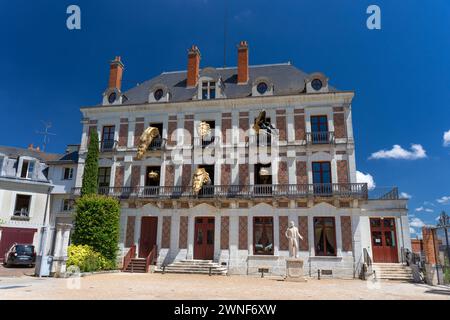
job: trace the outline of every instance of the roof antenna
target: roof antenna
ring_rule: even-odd
[[[43,131],[36,131],[36,133],[44,136],[43,141],[43,146],[42,151],[45,152],[45,150],[46,146],[49,141],[49,140],[48,136],[51,135],[55,136],[57,135],[48,131],[52,126],[51,122],[48,121],[46,122],[42,120],[41,121],[46,129]]]
[[[226,46],[227,28],[227,0],[224,0],[224,59],[223,66],[225,69],[226,65]]]

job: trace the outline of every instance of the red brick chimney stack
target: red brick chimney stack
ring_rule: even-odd
[[[187,77],[187,87],[194,87],[197,85],[199,73],[201,54],[200,56],[200,51],[197,46],[193,45],[188,51],[188,56]]]
[[[110,62],[110,73],[108,87],[110,89],[114,89],[114,88],[120,91],[124,66],[122,62],[121,63],[121,58],[120,56],[116,56],[114,60]]]
[[[248,46],[247,41],[241,41],[238,46],[238,64],[237,68],[238,70],[238,74],[237,78],[238,80],[238,84],[245,84],[247,83],[249,79],[248,60]]]

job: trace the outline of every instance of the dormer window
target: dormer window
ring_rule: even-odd
[[[202,83],[202,100],[215,99],[216,95],[216,82],[214,81],[205,81],[203,82]]]
[[[158,101],[162,98],[164,93],[162,89],[157,89],[154,93],[154,97],[156,101]]]
[[[23,159],[22,165],[20,177],[22,178],[31,179],[33,175],[34,171],[35,164],[34,161],[24,160]]]
[[[108,98],[108,102],[111,104],[115,102],[116,98],[117,97],[116,92],[113,92],[109,94]]]
[[[323,85],[321,80],[319,79],[314,79],[311,83],[312,88],[317,91],[319,91],[322,87]]]
[[[258,93],[262,95],[263,94],[267,91],[268,87],[267,83],[263,82],[259,82],[261,83],[258,83],[257,88]]]

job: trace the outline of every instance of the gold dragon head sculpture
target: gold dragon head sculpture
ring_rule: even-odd
[[[160,136],[160,134],[158,128],[149,126],[145,131],[144,131],[140,137],[139,142],[137,153],[137,159],[140,159],[139,160],[143,158],[149,146],[155,137],[156,138]]]
[[[262,110],[259,114],[257,118],[256,118],[254,123],[253,128],[256,132],[258,134],[261,127],[266,121],[266,111],[264,110]]]
[[[207,184],[211,182],[208,172],[203,168],[199,168],[194,172],[193,177],[193,194],[198,195],[204,184]]]
[[[200,136],[200,137],[204,138],[202,137],[208,136],[211,132],[211,128],[209,124],[207,122],[203,121],[199,124],[198,128],[198,132]]]

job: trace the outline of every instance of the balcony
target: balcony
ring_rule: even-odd
[[[100,141],[100,152],[108,152],[115,151],[117,146],[117,141],[113,140],[104,140]]]
[[[193,194],[192,186],[152,186],[130,187],[101,187],[97,193],[122,199],[136,198],[161,200],[168,199],[244,199],[283,198],[293,199],[306,198],[339,198],[368,200],[368,189],[366,183],[347,183],[343,184],[317,184],[267,185],[209,185],[204,186],[198,195]],[[80,188],[74,188],[72,193],[76,196],[80,196]]]
[[[335,140],[334,139],[334,132],[326,131],[322,132],[310,132],[306,133],[306,140],[308,145],[320,145],[333,144]]]
[[[148,147],[149,152],[150,151],[163,150],[165,146],[166,142],[166,139],[160,138],[154,138]]]

